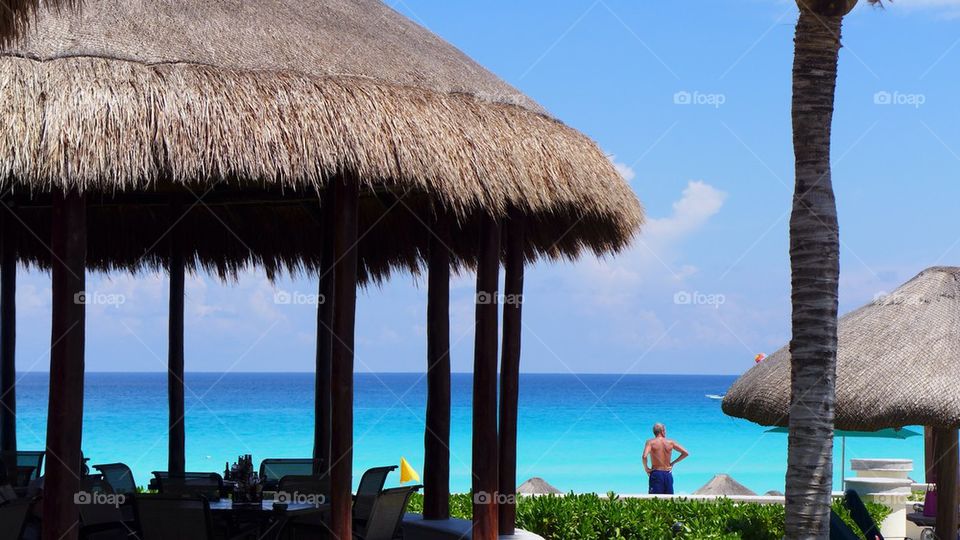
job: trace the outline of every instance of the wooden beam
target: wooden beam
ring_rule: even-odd
[[[924,461],[925,483],[936,484],[936,461],[934,428],[925,425],[924,430]]]
[[[321,264],[318,287],[317,336],[315,388],[315,420],[313,457],[320,466],[316,474],[326,474],[329,470],[331,462],[332,417],[331,404],[332,386],[331,382],[332,366],[334,288],[335,276],[334,270],[333,215],[333,188],[328,188],[321,197]]]
[[[451,395],[450,327],[449,314],[450,271],[449,230],[447,222],[435,222],[432,228],[429,249],[428,272],[427,331],[427,397],[425,426],[424,481],[424,503],[423,518],[430,520],[444,520],[450,517],[449,502]]]
[[[16,218],[12,215],[13,209],[3,208],[0,218],[0,251],[0,327],[0,455],[6,467],[7,478],[15,478],[17,441],[16,432],[16,365],[15,361],[16,339],[16,302],[15,298],[17,273],[16,248]]]
[[[168,405],[169,409],[168,428],[168,471],[172,473],[185,473],[185,415],[184,392],[184,310],[185,278],[184,257],[179,245],[180,234],[176,227],[171,233],[170,265],[169,272],[170,284],[169,288],[168,337]],[[174,220],[180,216],[174,216]]]
[[[333,230],[334,248],[334,310],[332,356],[332,433],[331,448],[333,459],[331,466],[331,533],[334,538],[352,539],[352,479],[354,342],[357,276],[358,206],[358,181],[351,177],[330,180],[334,187],[334,226]]]
[[[505,289],[502,303],[503,319],[502,352],[500,381],[499,440],[499,534],[504,535],[514,535],[516,523],[516,502],[517,436],[519,377],[521,345],[521,312],[523,293],[525,232],[523,216],[518,213],[512,213],[505,231]]]
[[[44,488],[42,506],[44,519],[42,535],[43,540],[76,540],[78,536],[78,510],[73,498],[80,489],[84,378],[85,294],[86,209],[84,197],[75,190],[66,193],[56,192],[53,202],[51,243],[52,259],[52,319],[50,372]]]
[[[958,466],[960,466],[960,452],[958,452],[958,431],[954,429],[935,429],[934,435],[937,476],[937,500],[936,537],[944,539],[956,537],[958,528],[958,499],[957,495],[958,479]]]
[[[500,226],[493,217],[483,215],[480,220],[477,278],[475,342],[473,384],[473,444],[472,448],[473,490],[473,540],[496,540],[498,536],[498,455],[497,412],[498,314],[497,310],[500,245]]]

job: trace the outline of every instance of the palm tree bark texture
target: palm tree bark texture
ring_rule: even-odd
[[[786,479],[786,538],[828,538],[831,500],[839,271],[839,229],[830,168],[831,133],[842,19],[856,4],[856,0],[838,1],[797,0],[800,11],[796,29],[793,74],[792,120],[795,157],[795,190],[790,226],[790,250],[792,277],[791,403],[789,423],[788,464]]]

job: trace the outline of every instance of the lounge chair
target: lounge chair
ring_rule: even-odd
[[[137,493],[137,487],[131,469],[123,463],[111,463],[105,464],[93,465],[93,468],[99,471],[103,477],[111,486],[114,493],[128,495]]]
[[[202,497],[188,498],[159,495],[139,495],[134,498],[134,506],[140,533],[139,540],[168,540],[185,539],[208,540],[213,538],[212,521],[208,501]]]
[[[844,501],[845,505],[850,512],[852,518],[865,537],[870,540],[884,540],[879,528],[869,513],[858,493],[854,490],[848,489],[845,493]]]
[[[861,537],[852,530],[835,511],[831,510],[830,527],[830,540],[862,540]]]
[[[0,504],[0,531],[3,531],[4,538],[19,539],[23,533],[31,505],[32,501],[24,499],[22,500],[8,501]]]
[[[265,459],[260,463],[259,475],[265,490],[271,491],[276,490],[279,482],[284,476],[312,476],[319,468],[320,462],[311,458],[272,458]]]
[[[41,451],[17,451],[16,457],[18,474],[15,482],[15,486],[20,487],[25,487],[33,480],[38,479],[41,475],[42,468],[45,452]]]
[[[402,538],[400,528],[409,500],[413,493],[423,486],[411,486],[382,490],[375,499],[368,520],[354,534],[354,538],[358,540],[392,540],[396,538]]]
[[[367,469],[361,478],[353,503],[353,515],[354,521],[362,525],[369,518],[374,502],[382,490],[388,476],[390,472],[395,470],[399,467],[395,465]]]
[[[211,501],[219,501],[223,492],[223,480],[221,474],[206,472],[189,472],[174,474],[164,471],[153,471],[154,479],[153,484],[161,495],[192,497],[203,497]]]

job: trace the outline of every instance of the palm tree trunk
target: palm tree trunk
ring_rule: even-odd
[[[789,423],[788,464],[786,479],[786,538],[828,538],[831,496],[839,267],[839,238],[837,216],[830,171],[830,139],[840,42],[842,15],[819,15],[802,5],[796,30],[793,75],[793,140],[796,164],[796,179],[790,230],[790,249],[792,276],[791,405]]]

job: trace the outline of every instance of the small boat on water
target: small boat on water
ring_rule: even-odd
[[[704,396],[709,399],[718,400],[722,400],[724,397],[724,395],[712,394],[707,394]]]

